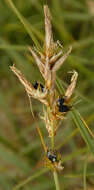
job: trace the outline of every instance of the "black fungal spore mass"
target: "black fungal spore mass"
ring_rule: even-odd
[[[71,109],[70,108],[69,106],[65,104],[65,99],[63,98],[59,98],[58,100],[58,104],[59,112],[63,112],[61,113],[66,112],[67,112]]]
[[[34,85],[33,83],[33,87],[37,90],[38,89],[42,92],[44,92],[44,87],[41,83],[37,82],[36,81]]]
[[[57,157],[56,153],[51,150],[48,150],[47,152],[47,156],[48,158],[52,163],[57,162]]]

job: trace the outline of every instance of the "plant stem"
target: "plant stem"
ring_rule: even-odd
[[[51,139],[52,150],[54,150],[54,133],[53,131],[53,135]]]
[[[55,183],[56,189],[56,190],[60,190],[60,184],[59,186],[58,176],[56,171],[54,171],[53,174]]]
[[[88,162],[88,158],[89,152],[87,152],[86,157],[85,163],[84,166],[83,179],[83,186],[84,190],[86,190],[87,189],[86,184],[86,174]]]
[[[56,170],[54,171],[53,172],[54,180],[55,182],[56,190],[60,190],[59,182],[58,177]],[[51,142],[52,148],[54,151],[54,125],[52,125],[53,137],[52,135]]]

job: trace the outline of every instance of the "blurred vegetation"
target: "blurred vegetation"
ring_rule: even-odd
[[[42,159],[44,151],[37,133],[35,122],[30,112],[28,97],[23,87],[18,80],[9,69],[9,65],[15,63],[17,67],[22,71],[29,81],[33,82],[37,80],[44,82],[35,63],[28,51],[27,46],[28,45],[34,46],[35,44],[39,48],[43,46],[44,34],[44,20],[43,5],[47,3],[51,11],[54,36],[54,40],[59,40],[66,49],[71,43],[73,47],[72,53],[57,74],[57,83],[60,82],[61,86],[66,87],[70,80],[70,76],[67,72],[76,69],[79,74],[75,96],[77,96],[77,100],[81,100],[81,102],[75,106],[83,117],[94,135],[94,1],[87,0],[47,0],[49,1],[41,0],[20,0],[12,1],[17,9],[17,10],[12,7],[9,0],[1,0],[0,3],[0,76],[0,151],[0,190],[10,190],[17,184],[31,176],[31,182],[23,186],[22,189],[27,190],[32,190],[47,189],[54,190],[55,188],[53,178],[50,172],[46,172],[42,167],[36,168],[37,163]],[[70,113],[67,116],[67,120],[63,121],[57,135],[55,144],[62,154],[62,159],[64,167],[63,172],[59,174],[59,178],[61,189],[68,190],[74,189],[77,190],[94,190],[94,145],[93,138],[88,136],[85,132],[84,126],[79,119],[76,112]],[[32,99],[33,110],[36,117],[38,118],[38,114],[42,112],[42,107],[40,103]],[[39,125],[44,136],[44,139],[47,145],[50,146],[50,139],[46,137],[48,136],[43,123],[39,118]],[[88,141],[91,148],[91,152],[88,148]]]

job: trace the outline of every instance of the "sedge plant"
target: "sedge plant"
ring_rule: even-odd
[[[26,44],[33,44],[37,47],[32,49],[39,57],[40,55],[44,67],[45,63],[45,41],[44,44],[44,49],[43,53],[40,46],[44,39],[44,33],[42,29],[44,19],[42,13],[44,1],[34,0],[20,1],[6,0],[4,1],[0,1],[0,18],[1,22],[0,37],[0,48],[1,52],[0,57],[0,77],[1,81],[0,92],[0,172],[0,189],[11,190],[14,186],[14,189],[42,189],[55,189],[53,180],[48,179],[54,175],[56,187],[59,189],[64,189],[89,190],[94,189],[94,138],[94,134],[90,131],[94,131],[93,123],[94,119],[94,103],[93,99],[94,85],[93,59],[94,39],[94,5],[93,0],[82,1],[73,0],[62,1],[58,0],[48,1],[49,7],[51,10],[55,38],[64,43],[64,48],[57,42],[53,53],[59,53],[59,51],[63,51],[58,59],[64,54],[65,45],[71,44],[73,49],[71,54],[64,65],[65,66],[60,67],[55,79],[56,85],[54,89],[55,94],[54,99],[53,112],[51,113],[52,108],[49,102],[51,97],[50,88],[45,87],[46,81],[43,85],[39,79],[39,73],[34,66],[30,52],[32,53],[29,45],[27,49]],[[20,70],[24,69],[27,75],[32,81],[37,80],[34,84],[28,83],[34,87],[32,93],[30,88],[28,88],[28,96],[31,102],[31,97],[35,98],[35,93],[37,93],[36,99],[33,105],[34,114],[38,113],[40,106],[38,105],[43,105],[43,112],[41,111],[41,116],[38,120],[37,124],[37,128],[40,135],[43,146],[40,150],[38,148],[41,144],[36,133],[35,122],[32,117],[28,116],[29,106],[25,103],[24,92],[20,93],[22,88],[18,82],[16,87],[15,78],[8,66],[10,63],[10,59],[15,62],[15,68],[19,66]],[[75,103],[72,103],[72,98],[70,102],[65,102],[65,91],[68,87],[67,83],[64,82],[66,77],[68,83],[68,75],[66,75],[66,69],[71,70],[77,70],[79,73],[78,87],[75,91],[75,95],[83,101],[78,106],[74,106]],[[55,135],[51,138],[51,122],[49,125],[44,118],[50,119],[54,116]],[[34,170],[37,160],[41,160],[41,156],[43,158],[42,165],[43,168],[40,167]],[[52,143],[47,148],[45,144],[46,140]],[[51,62],[51,70],[55,63],[56,62]],[[37,97],[41,103],[37,105]],[[40,92],[44,92],[44,88],[46,94],[42,93],[40,98]],[[51,169],[50,177],[47,172]],[[73,108],[79,108],[80,113],[75,109]],[[41,151],[44,152],[44,159],[42,155]],[[29,59],[28,59],[23,55],[26,54]],[[44,136],[44,132],[49,134]],[[33,173],[28,176],[28,172]],[[64,114],[64,108],[67,112]],[[42,55],[44,55],[44,59],[42,59]],[[26,84],[25,79],[23,84]],[[59,154],[58,149],[61,153],[61,155]],[[23,179],[26,174],[26,177],[23,181]],[[51,54],[50,58],[53,57]],[[28,63],[33,63],[29,65]],[[88,127],[89,124],[90,129]]]
[[[48,132],[48,136],[51,140],[51,147],[46,147],[41,133],[39,127],[37,127],[45,152],[45,158],[43,163],[45,167],[49,168],[53,172],[56,188],[58,190],[60,189],[58,179],[57,172],[63,170],[64,167],[62,166],[60,153],[55,149],[55,137],[58,131],[61,121],[65,119],[66,117],[67,112],[72,110],[73,101],[73,99],[71,103],[71,98],[73,93],[76,86],[76,85],[78,74],[75,70],[71,72],[72,75],[70,84],[67,88],[64,94],[59,94],[59,93],[56,89],[55,85],[56,77],[56,73],[66,60],[70,53],[71,53],[72,47],[70,46],[67,52],[64,55],[60,42],[54,42],[53,37],[51,22],[51,18],[48,6],[46,5],[44,6],[45,24],[45,39],[43,49],[43,51],[38,51],[40,50],[36,48],[38,47],[33,48],[29,46],[27,47],[35,60],[41,74],[44,79],[45,83],[44,85],[39,81],[38,80],[33,84],[28,81],[27,80],[23,75],[20,70],[19,71],[16,67],[14,63],[13,66],[10,66],[11,69],[18,78],[25,88],[26,91],[28,95],[30,101],[31,101],[31,97],[40,101],[43,105],[43,114],[40,116],[42,120],[43,119],[45,126]]]

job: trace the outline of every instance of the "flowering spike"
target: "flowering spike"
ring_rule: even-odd
[[[40,52],[36,49],[38,48],[32,49],[29,45],[28,48],[34,58],[39,69],[45,81],[45,86],[40,83],[40,82],[36,81],[36,83],[32,85],[29,81],[27,81],[20,71],[14,66],[14,65],[10,67],[12,71],[13,71],[25,88],[27,93],[29,97],[32,97],[38,100],[46,105],[46,109],[43,110],[44,114],[41,118],[43,119],[50,138],[52,138],[52,150],[48,149],[45,145],[44,140],[40,131],[39,127],[37,125],[37,129],[45,152],[46,160],[47,161],[46,165],[50,166],[51,169],[59,171],[63,169],[63,167],[61,163],[61,159],[58,153],[54,151],[54,138],[59,127],[60,123],[61,120],[65,119],[67,112],[71,110],[72,106],[70,104],[70,99],[75,88],[77,80],[78,74],[76,71],[74,71],[71,79],[71,83],[68,87],[64,95],[61,97],[55,89],[56,72],[63,64],[69,55],[72,49],[72,47],[70,47],[68,51],[62,57],[62,47],[60,43],[59,42],[55,43],[54,44],[53,37],[52,28],[50,18],[50,14],[49,9],[47,5],[44,6],[45,22],[45,38],[44,49],[43,53]]]
[[[43,118],[45,122],[46,128],[49,134],[49,137],[53,138],[53,136],[55,136],[59,126],[60,120],[65,119],[65,114],[66,116],[67,112],[71,110],[70,99],[75,88],[78,75],[78,74],[75,70],[71,79],[71,83],[67,89],[65,93],[65,96],[60,97],[56,91],[55,88],[56,73],[57,71],[63,64],[69,55],[72,49],[72,47],[70,47],[68,51],[62,57],[62,48],[61,44],[57,41],[57,43],[54,43],[53,38],[52,28],[51,24],[50,15],[49,9],[47,5],[44,6],[45,22],[45,38],[44,49],[43,53],[40,52],[36,49],[38,48],[32,49],[29,45],[28,48],[34,58],[39,69],[45,81],[45,86],[42,86],[40,82],[37,82],[33,85],[25,79],[25,78],[22,74],[14,65],[10,67],[11,69],[16,75],[24,86],[29,96],[33,97],[33,98],[37,99],[43,103],[47,106],[47,108],[44,112],[44,116]]]

